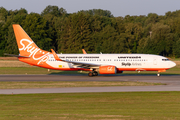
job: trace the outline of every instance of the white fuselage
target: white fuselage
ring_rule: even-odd
[[[70,61],[85,63],[88,63],[99,64],[102,66],[107,65],[111,65],[116,66],[116,68],[120,71],[151,71],[166,70],[175,66],[176,64],[165,57],[157,55],[141,54],[58,54],[58,57],[63,60]],[[71,63],[64,62],[60,61],[56,61],[52,54],[49,54],[49,59],[45,62],[49,65],[53,67],[51,68],[59,69],[68,70],[68,68],[74,68],[78,69],[78,66],[74,65]]]

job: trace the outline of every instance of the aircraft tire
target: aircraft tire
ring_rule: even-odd
[[[98,72],[94,71],[93,74],[93,76],[98,76]]]
[[[88,74],[89,77],[92,77],[93,75],[92,71],[91,73],[90,71]]]

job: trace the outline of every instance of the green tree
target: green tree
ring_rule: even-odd
[[[140,38],[142,38],[143,29],[141,24],[139,23],[133,23],[135,24],[131,23],[126,23],[125,28],[126,28],[125,35],[126,33],[126,38],[127,42],[126,42],[128,49],[128,53],[135,53],[137,52],[137,48],[138,44]]]
[[[113,17],[113,16],[109,10],[95,9],[91,9],[93,10],[83,10],[79,11],[82,12],[86,14],[87,14],[95,16],[94,15],[100,16]]]
[[[18,11],[19,10],[11,11],[11,12],[10,16],[7,17],[7,21],[6,22],[3,26],[2,30],[6,32],[4,32],[5,38],[3,42],[3,43],[5,46],[3,50],[4,53],[17,54],[18,54],[19,50],[18,52],[18,49],[16,41],[14,34],[13,27],[12,29],[12,24],[18,24],[22,23],[22,21],[26,18],[27,12],[25,9],[21,9]]]
[[[50,37],[49,39],[48,32],[49,32],[48,29],[49,29],[47,24],[47,20],[46,20],[41,16],[40,15],[35,13],[32,13],[28,15],[27,16],[24,21],[23,20],[22,26],[24,29],[28,34],[40,48],[46,50],[50,51],[51,47],[51,43],[52,39]]]
[[[148,16],[148,17],[145,22],[145,25],[151,24],[155,24],[155,23],[159,22],[159,16],[157,14],[153,13],[149,13]]]
[[[75,13],[71,15],[70,14],[68,18],[62,18],[58,19],[61,21],[65,21],[63,23],[61,22],[57,22],[60,23],[59,27],[57,28],[58,32],[58,50],[62,52],[73,53],[81,52],[82,53],[81,49],[84,48],[86,48],[86,50],[90,50],[92,46],[90,42],[90,33],[91,35],[90,27],[88,19],[89,19],[89,16],[84,14],[80,12],[81,13]]]
[[[16,41],[14,33],[12,26],[11,24],[8,29],[9,29],[8,32],[8,36],[6,46],[4,50],[5,53],[14,54],[18,55],[19,53],[19,52]]]
[[[51,5],[47,6],[42,12],[41,15],[43,16],[47,14],[50,14],[57,17],[64,15],[62,14],[67,14],[66,10],[62,8],[59,9],[58,6],[52,6]]]
[[[101,52],[106,53],[116,53],[121,51],[118,51],[117,47],[119,46],[119,42],[117,42],[117,41],[119,37],[118,33],[116,31],[112,26],[108,25],[101,31],[101,32],[100,34],[102,38],[101,43]]]
[[[164,56],[168,56],[172,51],[173,40],[173,35],[170,31],[170,27],[161,23],[157,23],[152,26],[152,36],[147,38],[146,40],[145,38],[145,43],[143,48],[144,48],[145,53],[155,54],[159,54]]]
[[[180,56],[180,39],[176,41],[173,46],[173,53],[176,58],[179,58]]]

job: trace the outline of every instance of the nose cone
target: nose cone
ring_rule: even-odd
[[[171,61],[170,66],[171,68],[176,66],[176,63]]]

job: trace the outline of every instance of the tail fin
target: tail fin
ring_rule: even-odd
[[[27,56],[31,57],[33,54],[37,54],[37,52],[41,54],[46,54],[47,52],[48,51],[41,50],[33,41],[23,29],[20,25],[16,24],[13,24],[13,27],[15,35],[19,50],[21,56]]]
[[[47,54],[49,54],[49,52],[47,51],[41,50],[33,41],[23,29],[20,25],[16,24],[13,24],[13,27],[15,35],[19,50],[20,56],[25,56],[26,58],[26,56],[33,59],[30,60],[36,61],[35,63],[39,64],[40,62],[45,61],[45,58],[47,61],[46,57],[47,59]]]

